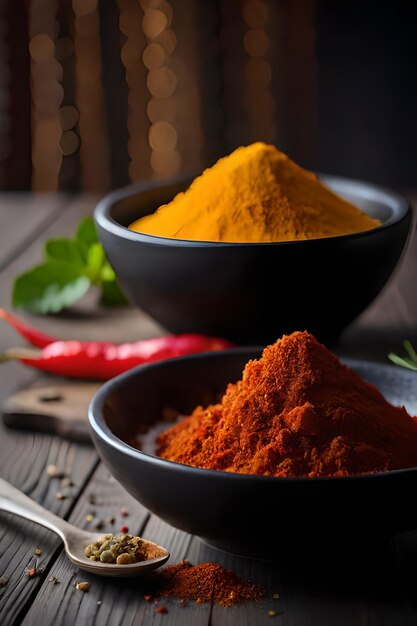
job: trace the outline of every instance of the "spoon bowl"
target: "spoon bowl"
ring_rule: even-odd
[[[169,554],[166,549],[148,540],[143,540],[144,544],[156,554],[155,558],[149,559],[135,563],[123,565],[119,565],[114,563],[103,563],[98,561],[94,561],[85,556],[84,551],[86,546],[95,542],[99,539],[101,535],[81,530],[73,526],[74,533],[66,532],[62,538],[68,558],[77,566],[82,569],[91,573],[106,576],[133,576],[137,574],[141,574],[159,567],[168,560]]]
[[[166,549],[148,540],[142,539],[145,546],[154,557],[135,563],[124,565],[94,561],[85,556],[84,551],[86,546],[97,541],[101,535],[85,531],[63,520],[46,509],[21,492],[5,480],[0,477],[0,509],[20,516],[39,524],[55,532],[63,541],[66,553],[71,562],[81,569],[97,575],[119,577],[134,576],[158,568],[168,560],[170,555]]]

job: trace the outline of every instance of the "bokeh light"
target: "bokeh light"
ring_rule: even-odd
[[[148,134],[148,141],[151,149],[150,162],[154,175],[159,176],[170,176],[176,173],[181,168],[181,155],[177,150],[178,134],[176,126],[176,93],[178,82],[173,56],[177,42],[172,26],[174,15],[173,5],[165,0],[143,0],[141,3],[144,13],[142,21],[142,29],[147,42],[143,55],[143,64],[149,70],[146,81],[150,96],[147,106],[147,114],[150,124]]]
[[[66,108],[60,112],[60,119],[64,131],[60,145],[61,152],[64,156],[73,155],[78,149],[81,169],[81,186],[86,191],[106,191],[111,184],[110,167],[110,157],[105,113],[102,77],[101,54],[100,27],[97,0],[72,0],[74,15],[75,90],[74,108]],[[75,124],[69,126],[76,116]]]
[[[36,0],[30,4],[30,15],[35,19],[29,19],[29,49],[31,68],[32,128],[32,187],[35,191],[58,190],[58,180],[62,159],[59,147],[62,131],[59,119],[59,109],[63,99],[64,91],[61,83],[62,77],[62,66],[55,60],[55,39],[59,31],[56,16],[57,5],[51,0]],[[42,11],[39,10],[42,3]]]
[[[242,15],[247,28],[243,38],[243,45],[247,58],[244,69],[245,85],[245,93],[244,100],[247,114],[249,119],[248,137],[250,141],[262,140],[269,141],[274,137],[274,118],[275,102],[271,92],[272,68],[268,57],[270,42],[266,29],[269,15],[269,9],[267,0],[244,0],[242,7]]]

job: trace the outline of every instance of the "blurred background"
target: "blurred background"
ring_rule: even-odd
[[[237,146],[260,140],[274,143],[301,164],[315,170],[360,178],[392,186],[415,188],[417,180],[417,1],[251,0],[0,0],[0,190],[105,192],[133,181],[197,172]]]

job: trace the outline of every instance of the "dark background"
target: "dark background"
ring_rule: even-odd
[[[321,170],[372,180],[390,185],[417,186],[417,1],[383,2],[355,2],[323,0],[317,2],[316,26],[317,32],[316,52],[318,64],[319,102],[319,127],[318,163]]]
[[[166,177],[200,170],[239,145],[258,140],[274,143],[300,164],[319,171],[355,177],[397,187],[415,187],[417,182],[417,1],[243,0],[48,0],[3,0],[0,4],[0,190],[56,190],[105,192],[134,180]]]

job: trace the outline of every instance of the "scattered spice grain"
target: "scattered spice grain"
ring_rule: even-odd
[[[90,583],[86,581],[80,581],[75,584],[75,588],[84,592],[88,592],[90,588]]]
[[[165,606],[163,605],[155,608],[155,613],[162,614],[167,614],[168,612],[168,608]]]
[[[160,570],[154,575],[157,585],[157,595],[164,597],[174,597],[186,601],[194,601],[198,604],[213,601],[222,606],[227,608],[235,605],[258,601],[263,598],[265,594],[263,588],[257,584],[243,579],[232,570],[223,568],[220,564],[209,562],[193,565],[187,559],[178,563],[170,565]]]
[[[102,530],[104,528],[105,524],[103,520],[99,520],[95,523],[94,528],[97,530]]]
[[[93,521],[94,517],[94,514],[92,513],[90,513],[86,515],[86,521],[89,522]]]
[[[268,612],[268,616],[271,617],[275,617],[277,615],[276,611],[272,610],[269,610]]]
[[[63,471],[59,470],[55,464],[51,464],[47,466],[46,471],[48,475],[52,478],[61,478],[61,479],[65,477],[65,473]]]
[[[29,578],[33,578],[41,574],[43,570],[39,569],[35,566],[33,566],[25,569],[25,573]]]
[[[1,577],[0,580],[0,589],[5,587],[7,585],[8,581],[9,580],[3,577]]]
[[[67,498],[67,494],[59,491],[55,494],[55,498],[58,500],[63,500]]]
[[[55,584],[59,584],[60,582],[55,576],[51,576],[48,580],[48,582],[49,582],[55,585]]]
[[[41,550],[37,548],[37,549],[34,550],[34,554],[37,556],[41,555]]]
[[[119,532],[122,533],[127,533],[129,531],[129,527],[126,525],[122,525],[121,527],[120,525]]]

